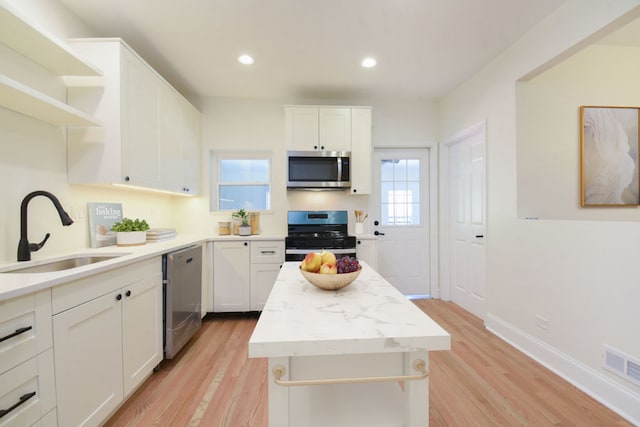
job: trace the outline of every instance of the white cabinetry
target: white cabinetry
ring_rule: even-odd
[[[159,151],[161,188],[179,193],[192,194],[198,194],[199,190],[198,162],[200,146],[200,113],[190,104],[171,88],[167,86],[161,86],[159,93],[158,109],[159,113]]]
[[[361,195],[371,193],[372,179],[371,171],[372,155],[372,112],[371,108],[365,107],[352,108],[351,115],[351,193]]]
[[[270,293],[284,260],[284,241],[251,241],[251,269],[250,302],[250,309],[260,311],[262,310]]]
[[[284,242],[280,240],[256,240],[252,241],[216,241],[213,245],[213,266],[214,312],[237,312],[262,310],[284,259]]]
[[[213,290],[214,312],[225,312],[248,311],[250,303],[250,250],[248,241],[231,241],[227,242],[214,242],[213,247]]]
[[[290,106],[285,106],[285,121],[286,143],[288,149],[301,151],[310,150],[341,151],[351,151],[351,109],[347,107]]]
[[[56,391],[58,404],[58,421],[60,426],[83,425],[89,426],[100,425],[119,405],[152,371],[162,359],[162,282],[161,257],[148,260],[75,281],[53,288],[53,337],[55,352]]]
[[[70,130],[68,134],[68,178],[70,183],[83,184],[117,184],[169,191],[181,194],[197,194],[199,177],[200,113],[179,94],[121,39],[78,39],[70,43],[82,55],[100,66],[104,72],[104,87],[74,87],[68,89],[68,103],[89,112],[104,122],[104,130]]]
[[[38,64],[56,76],[98,76],[102,74],[97,68],[81,59],[63,43],[31,23],[3,1],[0,4],[0,43]],[[4,75],[0,75],[0,107],[9,109],[57,126],[99,126],[100,122],[85,112],[68,105],[60,100],[39,91],[21,81],[17,81]]]
[[[285,129],[287,150],[297,151],[314,150],[343,151],[351,151],[351,194],[371,194],[372,129],[372,107],[290,106],[285,106]]]
[[[373,236],[367,237],[358,236],[356,242],[356,257],[366,263],[375,270],[377,270],[377,251],[376,240]]]
[[[51,325],[51,294],[49,290],[0,302],[0,409],[11,410],[2,417],[1,426],[30,426],[40,422],[53,419],[53,423],[43,424],[55,426],[55,408],[56,404]]]

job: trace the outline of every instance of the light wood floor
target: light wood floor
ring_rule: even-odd
[[[430,426],[630,426],[632,425],[568,383],[487,331],[480,320],[452,303],[435,300],[420,300],[415,303],[451,334],[451,351],[430,352]],[[143,426],[264,427],[268,426],[267,401],[267,360],[247,358],[247,343],[256,322],[256,318],[238,317],[207,317],[201,330],[174,360],[163,362],[160,367],[109,421],[106,426]]]

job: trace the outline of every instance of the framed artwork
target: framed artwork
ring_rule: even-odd
[[[639,121],[640,107],[615,107],[581,106],[580,110],[581,142],[581,203],[582,207],[597,206],[635,206],[640,205],[640,193],[638,160],[639,140]]]

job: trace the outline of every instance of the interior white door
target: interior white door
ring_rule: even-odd
[[[431,295],[430,271],[431,267],[429,221],[429,190],[430,172],[429,149],[376,149],[374,157],[374,231],[376,235],[377,259],[377,271],[387,280],[404,294],[411,297],[427,297]]]
[[[449,219],[451,240],[450,245],[450,274],[452,301],[484,320],[486,313],[486,300],[487,294],[486,283],[485,210],[485,147],[484,126],[478,128],[450,146],[450,215]]]

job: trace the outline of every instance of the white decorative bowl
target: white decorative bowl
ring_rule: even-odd
[[[324,274],[308,272],[301,269],[299,270],[308,282],[317,287],[326,290],[337,290],[345,287],[352,283],[359,275],[362,270],[362,265],[360,265],[357,271],[349,273],[335,274]]]

